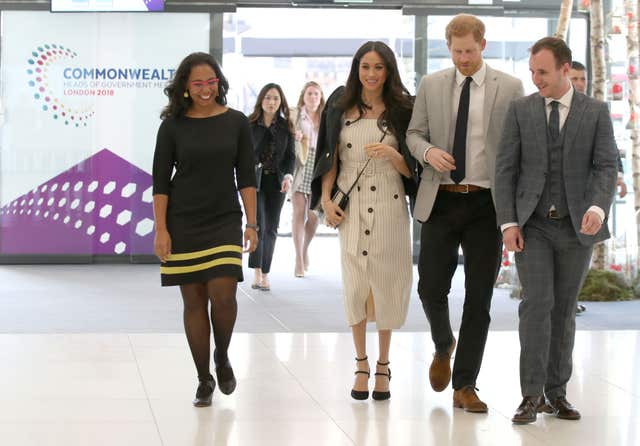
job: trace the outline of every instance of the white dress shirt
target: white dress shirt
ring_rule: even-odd
[[[484,122],[484,108],[486,65],[483,63],[479,70],[471,76],[473,80],[470,85],[470,95],[466,142],[465,178],[459,184],[471,184],[487,188],[491,186],[487,166],[485,147]],[[453,147],[455,135],[458,107],[463,86],[467,76],[463,75],[457,68],[452,99],[453,106],[451,110],[449,147]],[[442,177],[442,184],[454,184],[449,175]]]

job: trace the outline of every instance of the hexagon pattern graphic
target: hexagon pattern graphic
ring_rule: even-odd
[[[148,255],[153,254],[153,213],[151,195],[152,179],[150,174],[125,160],[107,149],[103,150],[34,188],[0,208],[0,254],[11,254]]]

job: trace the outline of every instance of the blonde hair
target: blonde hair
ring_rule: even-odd
[[[317,82],[313,81],[308,81],[303,87],[300,94],[297,105],[299,111],[304,105],[304,96],[306,92],[309,87],[313,87],[319,90],[321,95],[321,101],[318,108],[318,113],[322,112],[325,104],[325,100],[323,90]]]
[[[445,34],[447,43],[447,45],[451,45],[451,39],[453,36],[458,37],[463,37],[469,34],[473,35],[475,41],[479,43],[484,39],[485,29],[484,23],[474,15],[466,14],[458,14],[450,21],[446,28]]]

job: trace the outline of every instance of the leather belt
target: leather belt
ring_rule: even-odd
[[[489,190],[486,188],[469,184],[442,184],[439,186],[439,190],[450,192],[461,193],[467,193],[485,190]]]

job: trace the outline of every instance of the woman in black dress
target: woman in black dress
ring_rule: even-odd
[[[289,114],[289,107],[280,86],[270,82],[264,86],[259,93],[255,107],[249,118],[255,150],[255,159],[259,174],[257,214],[261,235],[258,247],[249,257],[249,267],[254,269],[255,276],[252,288],[268,291],[270,287],[268,276],[274,251],[281,210],[288,190],[292,183],[295,164],[295,153],[294,149],[295,133]]]
[[[163,286],[179,285],[184,303],[184,326],[189,345],[198,374],[199,384],[193,404],[200,407],[210,405],[216,383],[210,372],[210,331],[212,326],[215,344],[214,359],[219,389],[226,395],[234,392],[236,381],[227,353],[237,313],[236,293],[237,282],[243,280],[241,252],[254,252],[258,242],[256,219],[256,184],[253,149],[248,121],[243,114],[225,106],[228,83],[216,61],[207,53],[192,53],[183,60],[177,70],[174,78],[164,90],[170,101],[161,114],[162,122],[158,132],[153,164],[153,197],[155,221],[154,251],[161,261],[161,282]],[[243,201],[247,224],[242,232],[242,212],[238,198],[238,190]]]

